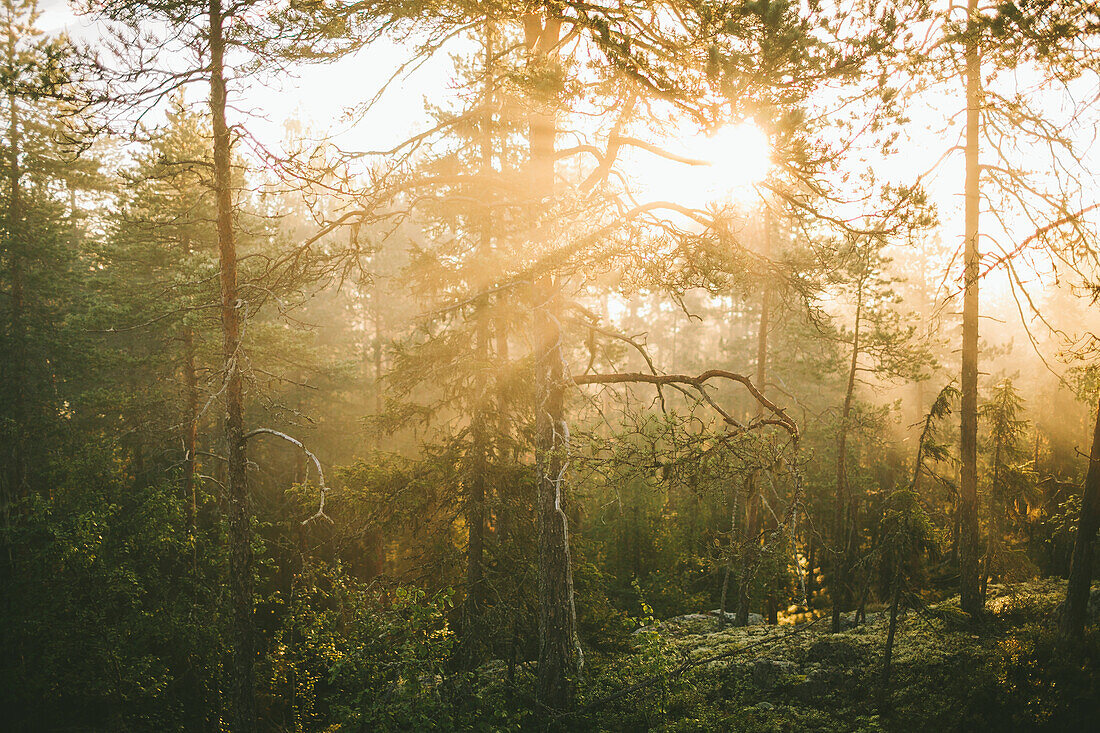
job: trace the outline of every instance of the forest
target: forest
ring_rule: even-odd
[[[0,729],[15,731],[1093,731],[1100,717],[1100,308],[1100,5],[1074,0],[0,0]]]

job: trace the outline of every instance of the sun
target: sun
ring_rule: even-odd
[[[752,119],[737,124],[724,127],[709,135],[694,130],[682,129],[668,136],[660,145],[665,150],[679,157],[704,163],[693,165],[644,152],[635,153],[631,162],[632,178],[638,191],[650,199],[670,200],[686,206],[699,207],[733,200],[749,204],[757,198],[756,186],[765,180],[772,166],[771,146],[767,135]]]
[[[702,138],[698,157],[711,162],[712,177],[716,187],[731,191],[751,188],[765,180],[771,166],[771,147],[767,135],[754,121],[749,120],[740,124],[723,128],[711,136]]]

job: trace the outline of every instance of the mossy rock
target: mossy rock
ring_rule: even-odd
[[[859,664],[867,659],[865,647],[847,634],[837,634],[824,637],[815,641],[806,649],[804,658],[806,662],[816,662],[840,666],[850,666]]]

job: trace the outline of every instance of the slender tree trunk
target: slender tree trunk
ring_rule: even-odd
[[[721,589],[719,611],[719,629],[723,629],[727,622],[727,601],[730,581],[738,543],[739,521],[741,508],[738,500],[740,493],[736,487],[732,492],[732,506],[730,511],[731,523],[729,555],[725,564]]]
[[[471,669],[480,662],[484,639],[482,632],[483,598],[484,594],[483,579],[485,521],[485,500],[488,463],[486,425],[488,417],[482,405],[478,405],[472,423],[471,456],[467,503],[467,514],[468,534],[465,614],[464,663]],[[484,352],[484,334],[478,333],[478,352]],[[478,358],[485,358],[483,353]]]
[[[778,624],[778,612],[779,576],[776,575],[771,578],[765,600],[765,617],[766,623],[773,625]],[[769,522],[769,527],[773,526]]]
[[[976,21],[978,13],[978,0],[968,0],[968,10],[970,17],[965,59],[967,111],[966,143],[964,290],[962,351],[960,448],[961,452],[960,517],[960,605],[963,610],[975,616],[980,613],[982,605],[979,589],[979,543],[977,481],[977,431],[979,304],[979,253],[978,249],[980,192],[979,142],[980,86],[980,64]]]
[[[723,571],[723,576],[720,594],[720,600],[718,612],[718,630],[724,629],[727,624],[727,599],[729,595],[729,586],[732,569],[733,560],[732,556],[728,558]]]
[[[224,65],[225,43],[221,0],[209,0],[210,106],[213,129],[213,146],[214,182],[217,210],[216,223],[219,251],[226,411],[225,434],[227,455],[228,541],[232,657],[229,670],[229,721],[233,733],[249,733],[256,729],[255,687],[254,665],[256,654],[253,620],[253,564],[243,422],[243,384],[241,370],[241,328],[242,306],[238,294],[236,245],[234,241],[231,156],[231,134],[226,121],[227,94]]]
[[[735,625],[741,627],[748,625],[749,619],[753,583],[759,555],[760,498],[757,487],[757,477],[755,471],[750,476],[748,482],[746,529],[742,544],[745,549],[743,553],[738,588],[738,605]]]
[[[900,587],[895,587],[891,603],[887,638],[884,653],[881,686],[881,701],[888,700],[888,686],[892,668],[892,657],[896,634],[900,605],[901,594]]]
[[[846,466],[848,425],[850,418],[861,343],[860,336],[863,301],[863,287],[865,276],[861,272],[858,286],[850,365],[841,416],[841,423],[837,439],[836,490],[834,501],[834,525],[836,534],[835,561],[832,601],[832,633],[839,633],[841,612],[848,610],[851,595],[849,571],[852,546],[852,523],[854,519]]]
[[[197,513],[198,509],[196,479],[197,461],[197,445],[199,410],[199,403],[195,359],[194,333],[192,327],[186,326],[184,332],[186,407],[188,419],[185,436],[184,494],[188,505],[188,519],[191,536],[193,568],[197,568]]]
[[[488,411],[489,391],[487,387],[479,390],[471,422],[471,452],[469,490],[467,501],[467,523],[468,527],[465,626],[465,665],[472,670],[480,661],[485,639],[482,631],[483,599],[484,593],[483,578],[485,522],[485,501],[489,460],[488,428],[489,416]],[[485,87],[479,139],[482,176],[490,176],[492,169],[491,97],[493,80],[493,28],[489,21],[484,26]],[[490,356],[491,332],[487,305],[482,305],[476,314],[475,333],[475,359],[480,370],[488,364]],[[492,255],[492,226],[491,211],[487,205],[480,220],[478,255],[487,269]],[[486,286],[488,282],[478,282],[478,288]]]
[[[374,339],[372,353],[373,357],[374,395],[374,410],[376,415],[381,415],[384,410],[384,404],[382,387],[383,365],[383,339],[381,309],[376,307],[373,321]],[[376,298],[377,292],[371,297]]]
[[[755,470],[749,477],[746,510],[746,550],[739,587],[739,600],[736,625],[745,626],[748,622],[753,578],[759,554],[760,514],[757,476]],[[768,346],[768,331],[770,327],[770,295],[769,278],[765,277],[762,285],[760,318],[757,334],[757,350],[755,384],[761,394],[766,394]],[[772,223],[771,210],[765,205],[763,216],[764,222],[761,244],[761,253],[764,258],[770,257],[772,248]],[[757,404],[756,416],[762,415],[764,406]]]
[[[998,501],[998,496],[1003,496],[1001,489],[1001,463],[1004,447],[999,435],[996,440],[992,462],[992,473],[987,505],[985,509],[990,525],[985,550],[980,563],[979,603],[984,606],[987,595],[989,582],[993,579],[993,574],[999,569],[1001,552],[1001,539],[1004,535],[1005,530],[1003,513],[1008,509]]]
[[[816,555],[817,545],[812,534],[811,535],[808,542],[807,557],[807,568],[805,576],[805,591],[807,604],[809,604],[817,590],[817,578],[816,567],[817,559]]]
[[[193,569],[197,569],[197,513],[198,509],[196,479],[197,465],[197,444],[199,413],[199,398],[197,382],[196,357],[194,330],[189,324],[183,329],[185,394],[187,422],[185,433],[184,497],[188,504],[188,519],[191,536]],[[189,238],[185,236],[182,243],[185,257],[189,258],[192,252]]]
[[[6,227],[6,248],[8,253],[10,276],[10,319],[9,323],[10,371],[5,375],[12,391],[11,418],[14,425],[14,438],[7,466],[7,495],[0,498],[6,511],[10,502],[20,497],[26,489],[26,345],[26,335],[24,331],[23,254],[24,243],[20,154],[20,123],[17,96],[9,91],[9,157],[8,164],[9,196]],[[9,63],[16,63],[15,33],[9,33],[8,44]]]
[[[1092,563],[1093,555],[1093,543],[1100,525],[1100,406],[1098,406],[1088,469],[1082,493],[1081,507],[1076,537],[1071,560],[1066,599],[1061,618],[1061,635],[1069,640],[1079,640],[1083,637],[1086,620],[1093,573]]]
[[[567,468],[568,432],[564,411],[566,372],[562,346],[557,291],[559,283],[553,275],[544,275],[534,284],[534,353],[536,397],[536,452],[539,565],[539,654],[536,696],[541,706],[550,710],[565,710],[572,707],[581,659],[577,636],[567,518],[562,505],[562,491]],[[556,124],[553,100],[533,100],[529,123],[532,187],[537,199],[546,202],[553,197]],[[560,36],[561,20],[547,15],[544,23],[542,13],[531,13],[524,18],[529,63],[536,65],[552,63]]]

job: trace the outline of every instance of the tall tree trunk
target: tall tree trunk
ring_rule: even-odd
[[[227,92],[224,69],[225,43],[221,0],[209,0],[210,106],[213,129],[214,183],[217,209],[216,223],[219,251],[226,412],[225,433],[227,455],[228,541],[232,657],[229,670],[229,721],[233,733],[249,733],[256,729],[255,686],[254,665],[256,654],[253,620],[253,564],[243,422],[243,386],[241,370],[241,329],[242,305],[238,297],[236,244],[234,240],[231,156],[231,136],[226,119]]]
[[[463,663],[472,670],[481,660],[481,652],[484,642],[482,630],[483,600],[484,593],[483,580],[485,517],[485,502],[488,462],[487,422],[489,418],[483,405],[479,404],[475,409],[471,427],[472,432],[470,470],[466,508],[466,519],[468,527],[466,593],[464,613],[465,618]],[[485,337],[479,323],[477,339],[478,360],[485,359]]]
[[[490,419],[488,409],[489,395],[488,382],[480,381],[471,422],[471,450],[469,490],[466,502],[468,532],[464,643],[464,663],[470,670],[480,662],[485,639],[482,632],[484,543],[485,529],[485,500],[489,462],[488,423]],[[484,28],[485,98],[480,122],[479,141],[482,176],[488,177],[492,170],[492,110],[491,99],[493,80],[493,24],[487,20]],[[485,368],[490,358],[491,332],[487,304],[481,304],[475,317],[475,360],[479,369]],[[480,221],[478,255],[487,271],[492,254],[492,225],[491,210],[486,202]],[[476,284],[475,291],[487,285],[488,278],[481,275]]]
[[[736,625],[747,626],[751,601],[752,582],[759,554],[760,514],[759,510],[758,479],[755,469],[749,477],[746,505],[745,544],[746,552],[743,558]],[[768,346],[768,331],[770,327],[770,278],[765,277],[762,285],[759,326],[757,333],[757,346],[755,384],[762,395],[766,394]],[[763,230],[761,238],[761,254],[764,259],[770,257],[772,248],[772,217],[770,208],[765,204],[763,215]],[[763,415],[763,406],[757,403],[756,416]]]
[[[861,273],[858,285],[850,364],[841,416],[841,422],[837,438],[836,489],[834,500],[834,524],[836,536],[832,601],[832,633],[839,633],[841,612],[848,610],[851,599],[849,569],[852,551],[852,523],[854,519],[846,466],[848,425],[850,418],[860,350],[860,336],[865,275]]]
[[[1001,436],[997,436],[992,463],[992,473],[987,506],[985,509],[990,525],[984,554],[980,561],[979,590],[980,604],[984,606],[987,595],[988,585],[1000,566],[1001,542],[1005,532],[1004,514],[1008,509],[998,501],[998,497],[1003,495],[1001,484],[1002,477],[1001,466],[1003,451],[1008,447],[1002,444]]]
[[[1083,491],[1077,533],[1072,555],[1066,598],[1061,620],[1061,635],[1070,640],[1080,640],[1083,636],[1092,581],[1093,543],[1100,525],[1100,404],[1098,406],[1090,455],[1090,460]]]
[[[753,583],[759,556],[760,497],[758,492],[756,471],[753,471],[748,480],[745,532],[742,541],[743,551],[738,588],[738,604],[735,625],[741,627],[746,626],[749,621]]]
[[[197,513],[198,509],[196,479],[197,463],[197,444],[199,413],[199,398],[197,380],[194,330],[190,325],[186,325],[183,332],[185,394],[187,423],[184,436],[185,450],[184,497],[188,504],[188,518],[191,537],[193,569],[197,569]],[[190,240],[185,236],[183,241],[184,257],[189,257],[191,253]]]
[[[979,303],[979,255],[978,251],[980,192],[979,143],[980,85],[980,66],[977,22],[978,0],[968,0],[969,24],[965,56],[967,113],[966,142],[964,289],[962,350],[960,447],[961,455],[959,572],[960,576],[960,607],[972,615],[980,614],[982,605],[979,590],[979,543],[977,481],[977,434]]]
[[[738,533],[740,528],[740,504],[738,500],[740,492],[736,487],[732,492],[732,505],[730,511],[731,522],[729,555],[725,564],[720,597],[718,629],[723,629],[727,622],[727,602],[730,580],[739,539]],[[738,592],[738,599],[741,597]]]
[[[572,708],[581,658],[577,637],[567,518],[562,506],[562,490],[567,467],[568,429],[564,414],[566,371],[562,346],[557,291],[559,283],[553,275],[544,275],[534,285],[534,349],[536,404],[536,452],[539,565],[539,655],[536,693],[539,704],[552,711]],[[536,199],[546,202],[553,196],[556,125],[554,102],[550,99],[533,101],[529,117],[529,128],[532,188]],[[524,17],[525,34],[529,63],[536,65],[550,63],[560,38],[561,20],[548,15],[543,22],[542,13],[532,13]]]
[[[196,478],[197,460],[198,413],[199,412],[193,329],[188,326],[184,330],[186,401],[186,407],[188,419],[185,435],[184,497],[188,504],[188,519],[191,536],[193,569],[197,569],[197,516],[198,508]]]
[[[895,585],[891,603],[887,638],[885,646],[880,691],[880,704],[885,705],[889,698],[889,681],[892,669],[892,658],[900,608],[901,594],[900,581],[895,578]]]
[[[9,259],[10,281],[10,314],[9,329],[10,367],[5,376],[12,392],[11,417],[14,427],[14,434],[7,465],[7,494],[1,498],[6,513],[9,503],[22,495],[26,488],[26,336],[24,332],[23,255],[24,243],[20,154],[20,125],[17,95],[9,91],[9,157],[8,164],[9,196],[6,227],[6,247]],[[8,45],[8,64],[16,64],[15,34],[9,30]]]

